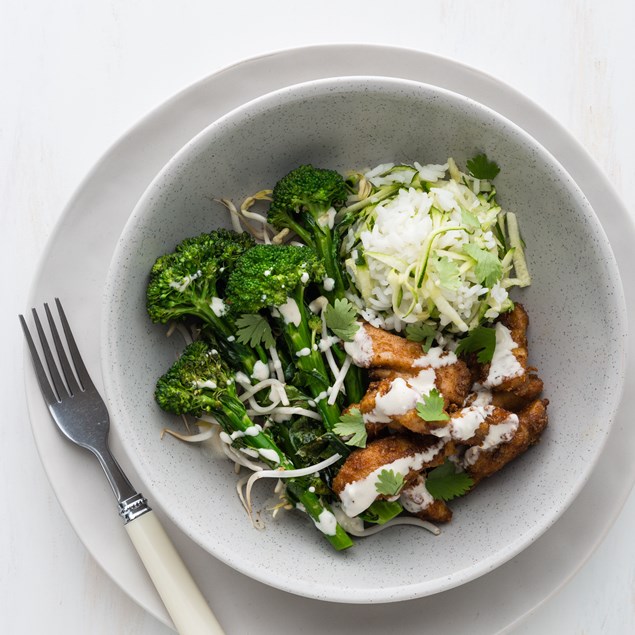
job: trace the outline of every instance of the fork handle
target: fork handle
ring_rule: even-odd
[[[153,511],[148,511],[125,525],[127,532],[154,584],[177,630],[180,635],[226,635],[215,617],[158,519]]]

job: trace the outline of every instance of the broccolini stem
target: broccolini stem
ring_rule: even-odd
[[[287,491],[291,494],[292,498],[297,499],[302,505],[306,512],[316,524],[324,524],[324,514],[333,514],[327,505],[320,500],[316,495],[302,488],[302,484],[300,479],[290,479],[287,483]],[[353,542],[350,537],[340,525],[336,523],[333,534],[322,532],[323,534],[335,549],[339,551],[344,550],[353,546]]]
[[[222,412],[215,413],[225,432],[233,438],[239,438],[250,448],[257,452],[261,460],[274,469],[279,468],[291,470],[296,467],[292,462],[268,435],[260,430],[256,431],[254,424],[248,416],[242,402],[232,397],[228,396],[220,399],[222,406]],[[324,522],[324,515],[333,514],[326,504],[314,493],[308,490],[309,483],[306,478],[292,478],[286,480],[288,490],[292,492],[293,497],[299,501],[309,516],[314,520],[316,524]],[[333,534],[321,531],[335,549],[342,550],[352,546],[353,542],[340,525],[336,523]]]

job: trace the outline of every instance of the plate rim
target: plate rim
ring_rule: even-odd
[[[595,161],[573,136],[550,115],[514,88],[478,70],[446,57],[406,48],[377,45],[353,44],[327,44],[287,49],[260,55],[240,61],[203,78],[182,90],[153,110],[128,129],[102,156],[81,182],[57,222],[42,256],[31,287],[30,300],[34,298],[42,277],[42,271],[55,243],[60,239],[64,222],[70,214],[80,194],[91,184],[91,180],[116,152],[118,148],[145,123],[151,119],[165,113],[166,107],[195,92],[201,87],[231,72],[240,71],[268,59],[283,61],[286,56],[299,54],[320,56],[325,49],[342,52],[354,50],[358,52],[388,55],[405,55],[420,62],[434,60],[462,69],[487,80],[497,88],[537,110],[543,123],[554,124],[561,139],[565,141],[563,152],[574,150],[576,154],[582,154],[587,165],[592,165],[598,180],[595,196],[605,196],[618,206],[632,227],[633,221],[608,180]],[[538,603],[542,603],[566,583],[591,555],[618,515],[631,489],[632,480],[628,487],[623,489],[610,516],[577,563]],[[42,452],[41,444],[34,429],[37,445],[45,469],[62,507],[71,521],[72,515],[52,477],[49,462]],[[34,394],[32,379],[27,372],[25,378],[27,395]],[[121,580],[115,580],[134,600],[139,601],[133,592],[127,589]],[[154,610],[148,604],[144,607],[160,619],[160,612],[155,603]],[[108,573],[107,562],[94,553],[92,554]],[[30,416],[40,416],[42,411],[29,405]],[[558,159],[571,172],[567,161],[554,152]],[[524,607],[525,613],[532,610]],[[630,358],[632,364],[632,350]]]

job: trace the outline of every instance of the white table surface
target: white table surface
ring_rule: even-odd
[[[402,46],[445,56],[487,72],[528,96],[558,120],[590,151],[625,201],[635,178],[635,85],[633,81],[635,6],[630,0],[535,0],[531,3],[508,0],[434,0],[352,3],[243,0],[239,3],[97,0],[63,0],[59,2],[5,0],[0,6],[0,162],[1,266],[4,294],[0,316],[5,342],[2,355],[3,429],[0,446],[3,520],[0,531],[0,632],[9,634],[156,635],[173,632],[135,604],[105,575],[84,548],[60,508],[41,465],[29,427],[22,377],[22,342],[16,315],[25,310],[28,291],[41,253],[64,206],[83,177],[106,149],[145,113],[191,83],[230,64],[261,53],[310,44],[354,42]],[[633,494],[597,551],[566,586],[514,629],[514,633],[631,634],[635,630],[635,501]],[[253,633],[276,632],[254,618]]]

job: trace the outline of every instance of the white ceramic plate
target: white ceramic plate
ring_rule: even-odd
[[[32,287],[31,304],[59,294],[79,325],[99,323],[100,294],[112,250],[131,209],[156,172],[170,156],[209,121],[246,100],[282,86],[321,77],[351,74],[389,74],[399,67],[401,76],[462,91],[516,121],[554,154],[578,183],[599,215],[623,273],[632,270],[633,221],[612,188],[585,151],[555,121],[521,95],[496,80],[454,62],[424,53],[389,48],[357,45],[317,47],[282,52],[250,60],[205,79],[164,104],[127,133],[92,170],[65,211],[50,242]],[[435,596],[405,603],[366,607],[363,631],[371,635],[383,633],[410,634],[420,629],[422,613],[430,630],[442,629],[446,633],[489,634],[505,630],[556,592],[588,558],[611,525],[631,489],[635,470],[629,451],[635,441],[635,430],[628,419],[635,406],[635,394],[625,393],[620,411],[601,459],[584,489],[554,527],[524,552],[482,579]],[[44,466],[56,493],[74,529],[103,569],[134,599],[161,620],[168,621],[162,604],[137,563],[112,508],[112,495],[91,458],[62,440],[52,424],[40,397],[35,378],[27,364],[25,380],[33,431]],[[358,609],[353,606],[326,604],[288,595],[239,575],[205,553],[168,523],[169,531],[214,608],[230,632],[251,632],[261,620],[277,624],[280,633],[360,633]],[[84,327],[76,334],[97,384],[101,385],[97,328]],[[634,345],[628,342],[627,385],[635,384]],[[136,476],[114,433],[112,443],[132,479]],[[635,317],[635,290],[626,289],[629,316]],[[252,611],[233,611],[235,596],[241,596]],[[482,606],[496,606],[496,611],[483,611]],[[78,273],[75,262],[85,264]],[[150,143],[154,153],[146,153]]]
[[[132,461],[144,480],[153,483],[151,494],[180,529],[220,560],[262,582],[290,592],[333,602],[388,602],[425,596],[457,586],[488,572],[517,554],[551,526],[580,490],[598,458],[613,421],[623,382],[626,318],[619,273],[602,227],[578,187],[538,143],[492,110],[462,96],[425,84],[385,78],[335,78],[286,88],[253,101],[218,120],[188,143],[164,168],[144,194],[121,235],[107,279],[102,340],[102,370],[113,421]],[[456,515],[437,538],[412,527],[395,528],[361,541],[345,553],[335,553],[303,514],[283,514],[259,533],[248,520],[236,495],[236,476],[231,463],[198,447],[161,437],[161,430],[178,422],[158,409],[153,399],[154,385],[174,360],[174,342],[165,338],[165,327],[151,325],[144,306],[148,274],[157,257],[172,250],[177,241],[229,223],[228,214],[214,199],[227,198],[238,202],[250,193],[272,186],[280,175],[306,161],[343,171],[393,160],[441,163],[450,155],[461,165],[478,151],[486,151],[503,168],[496,180],[499,203],[518,214],[533,279],[532,285],[518,295],[530,314],[530,361],[538,367],[550,402],[550,424],[539,445],[464,498],[450,504]],[[266,493],[256,504],[257,510],[272,493],[265,481],[257,489]]]

